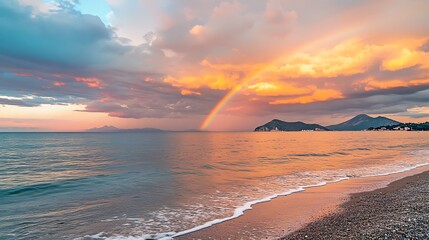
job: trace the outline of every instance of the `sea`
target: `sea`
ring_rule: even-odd
[[[309,187],[327,184],[351,178],[382,175],[406,171],[429,163],[429,132],[160,132],[156,133],[0,133],[0,239],[69,239],[86,240],[169,239],[240,216],[253,205],[283,195],[293,194]]]

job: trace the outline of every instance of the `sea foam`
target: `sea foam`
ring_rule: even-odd
[[[76,240],[90,239],[117,240],[143,240],[156,239],[165,240],[184,235],[210,227],[217,224],[237,218],[243,215],[247,210],[251,210],[254,205],[265,202],[269,202],[275,198],[282,196],[286,196],[295,193],[301,192],[308,188],[317,187],[353,178],[383,176],[409,171],[420,167],[429,165],[429,162],[422,162],[424,163],[412,164],[392,165],[365,167],[367,168],[343,169],[338,169],[330,171],[310,172],[305,172],[299,173],[298,177],[303,176],[311,177],[318,176],[331,176],[331,181],[322,181],[312,184],[299,186],[286,191],[274,194],[255,200],[249,201],[235,208],[232,215],[222,218],[214,219],[184,230],[176,232],[172,231],[164,233],[132,235],[128,236],[118,235],[110,235],[103,232],[93,235],[88,235],[82,238],[77,238]],[[423,150],[415,151],[409,153],[424,160],[428,161],[429,151]],[[277,181],[290,180],[291,176],[281,176],[276,178]],[[129,218],[129,219],[143,224],[145,223],[144,219],[134,218]],[[112,218],[111,221],[117,220],[119,218]]]

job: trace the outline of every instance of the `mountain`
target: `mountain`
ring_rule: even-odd
[[[155,128],[138,128],[136,129],[121,129],[120,132],[165,132],[165,130],[163,130]]]
[[[120,129],[117,128],[113,126],[106,126],[108,125],[102,127],[96,128],[92,128],[85,131],[87,132],[116,132],[120,130]]]
[[[301,122],[287,122],[276,119],[273,119],[273,120],[261,126],[257,127],[254,131],[324,131],[329,129],[317,124],[308,124]]]
[[[342,131],[356,131],[363,130],[373,127],[371,128],[376,128],[381,126],[385,126],[394,125],[400,124],[401,123],[385,117],[379,116],[374,118],[369,116],[365,114],[361,114],[356,116],[349,120],[339,124],[327,126],[327,128],[331,130]]]
[[[102,127],[96,128],[92,128],[85,131],[88,132],[163,132],[165,131],[160,129],[154,128],[146,128],[128,129],[120,129],[113,126],[104,126]]]

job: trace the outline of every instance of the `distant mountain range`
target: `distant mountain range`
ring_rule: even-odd
[[[325,131],[329,129],[317,124],[308,124],[301,122],[287,122],[276,119],[273,120],[263,125],[256,128],[255,131],[306,131],[304,130],[311,131]]]
[[[145,128],[127,129],[120,129],[113,126],[104,126],[102,127],[96,128],[92,128],[85,131],[88,132],[165,132],[165,130],[163,130],[155,128]]]
[[[340,131],[356,131],[365,130],[369,128],[375,128],[383,126],[388,126],[402,124],[399,122],[385,117],[379,116],[374,118],[369,116],[365,114],[360,114],[349,120],[339,124],[327,126],[325,127],[321,125],[317,124],[308,124],[301,122],[287,122],[275,119],[259,127],[255,128],[255,131],[327,131],[331,130]]]
[[[125,129],[121,129],[113,126],[107,125],[105,125],[105,126],[97,128],[93,128],[85,130],[85,132],[144,132],[148,133],[163,132],[202,132],[204,131],[192,129],[180,131],[165,130],[156,128],[141,128]]]
[[[263,125],[256,127],[254,131],[323,131],[328,131],[332,130],[337,131],[357,131],[371,129],[369,128],[376,129],[382,127],[392,126],[396,126],[403,123],[384,117],[380,116],[376,117],[372,117],[365,114],[360,114],[347,121],[334,125],[327,126],[323,126],[318,124],[308,124],[300,121],[296,122],[288,122],[277,119],[273,119],[273,120]],[[175,132],[171,131],[154,128],[142,128],[126,129],[122,129],[112,126],[107,125],[102,127],[96,128],[92,128],[85,131],[88,132],[146,132],[150,133],[157,132]],[[188,130],[186,131],[179,131],[182,132],[199,132],[199,130]]]
[[[384,117],[380,116],[374,118],[369,116],[365,114],[360,114],[349,120],[339,124],[327,126],[328,129],[339,131],[356,131],[363,130],[373,127],[371,128],[376,128],[381,126],[385,126],[394,125],[400,124],[400,122]]]

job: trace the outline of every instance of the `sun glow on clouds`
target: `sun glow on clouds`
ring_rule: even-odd
[[[249,89],[259,96],[270,96],[274,97],[279,96],[290,96],[303,95],[311,93],[311,89],[309,88],[301,88],[297,87],[290,83],[284,83],[276,82],[278,83],[271,82],[273,83],[265,82],[259,82],[248,87],[248,89]]]
[[[248,89],[253,89],[257,92],[271,91],[275,89],[282,89],[281,85],[266,81],[281,81],[278,79],[319,78],[332,78],[342,76],[347,76],[360,74],[368,72],[370,68],[377,64],[381,61],[381,65],[380,70],[395,71],[415,66],[425,69],[429,67],[428,62],[429,53],[416,50],[403,49],[403,46],[390,44],[382,45],[377,45],[365,44],[356,40],[351,40],[340,43],[331,49],[325,49],[314,54],[299,52],[290,57],[284,57],[281,62],[285,63],[278,66],[273,65],[264,66],[260,64],[254,66],[255,69],[260,68],[265,68],[264,74],[268,79],[261,77],[256,81],[264,81],[248,87]],[[214,65],[205,60],[202,65],[211,67],[211,70],[217,70],[220,74],[212,73],[202,76],[175,78],[170,76],[164,80],[176,86],[188,86],[192,88],[199,88],[203,86],[209,87],[213,89],[231,89],[235,84],[227,84],[227,82],[237,82],[241,76],[232,74],[233,72],[242,73],[246,75],[252,75],[252,66],[241,67],[239,66],[235,67],[230,65]],[[231,74],[230,76],[220,75],[223,71]],[[283,85],[285,89],[290,88],[290,85]],[[219,84],[219,82],[225,82],[225,84]]]
[[[429,2],[417,0],[412,4],[402,1],[386,3],[379,1],[360,2],[336,0],[309,3],[278,0],[262,1],[233,0],[219,1],[103,1],[102,8],[98,9],[96,4],[88,0],[77,6],[67,1],[58,4],[37,0],[21,0],[0,2],[0,14],[6,18],[0,29],[0,37],[8,48],[0,47],[0,103],[12,119],[15,112],[19,117],[30,116],[37,112],[45,112],[53,119],[75,119],[82,127],[91,115],[104,120],[119,119],[123,123],[142,123],[150,119],[198,119],[205,128],[210,128],[212,122],[220,125],[223,121],[212,121],[219,114],[235,115],[224,119],[237,119],[261,112],[266,116],[281,116],[290,113],[312,120],[319,115],[338,113],[352,115],[356,112],[396,114],[407,113],[410,108],[426,107],[429,99],[425,91],[429,90],[429,28],[427,11]],[[351,104],[357,98],[362,105]],[[372,97],[385,102],[372,102]],[[0,118],[7,113],[2,110]],[[197,124],[188,128],[197,128]],[[238,120],[236,126],[241,126]]]
[[[330,49],[325,49],[312,54],[300,52],[294,54],[281,60],[281,64],[262,67],[266,69],[257,79],[253,80],[247,88],[247,94],[254,94],[261,97],[280,97],[275,100],[267,99],[269,104],[305,104],[320,101],[325,101],[344,98],[343,91],[348,89],[342,89],[340,84],[330,86],[327,80],[349,76],[366,74],[376,67],[381,71],[396,71],[415,66],[422,69],[427,69],[428,53],[416,50],[404,50],[402,45],[387,44],[383,45],[367,44],[357,40],[348,40],[337,45]],[[179,87],[189,87],[195,89],[206,87],[213,89],[232,89],[242,77],[252,75],[251,67],[240,69],[242,76],[238,74],[239,70],[228,65],[224,68],[210,64],[205,60],[204,65],[209,66],[219,74],[213,73],[196,77],[185,77],[177,79],[169,76],[165,81]],[[371,80],[362,80],[351,82],[351,86],[364,85],[365,91],[422,85],[429,83],[426,79],[403,80],[389,79],[378,80],[372,77]],[[222,75],[226,67],[229,71],[230,76]],[[317,85],[319,83],[326,85],[321,87]],[[255,68],[261,68],[258,64]],[[420,44],[425,43],[421,40]],[[235,70],[236,74],[232,74]]]
[[[87,126],[87,122],[91,120],[94,116],[86,116],[75,111],[84,109],[84,105],[71,104],[69,105],[57,105],[43,104],[36,107],[26,107],[26,108],[14,106],[0,106],[1,115],[0,116],[0,124],[7,124],[8,127],[20,127],[18,128],[35,127],[40,128],[39,131],[53,130],[60,131],[77,131],[85,129],[84,127]]]
[[[196,25],[188,32],[191,34],[197,36],[203,34],[203,33],[205,29],[205,27],[200,25]]]
[[[75,77],[75,80],[79,82],[81,82],[85,84],[89,87],[94,88],[100,88],[101,86],[101,80],[100,80],[96,78],[89,78]]]
[[[299,97],[287,99],[280,99],[270,102],[270,104],[275,104],[273,105],[280,104],[305,104],[314,102],[318,102],[336,99],[340,99],[344,97],[341,92],[331,89],[317,89],[309,95],[306,95],[302,97]]]
[[[400,51],[393,52],[394,56],[390,59],[386,59],[383,63],[383,69],[385,70],[394,71],[418,65],[422,68],[429,68],[429,53],[420,51],[412,50],[405,48]]]
[[[409,112],[413,112],[423,114],[429,114],[429,107],[416,107],[408,109]]]
[[[269,104],[277,105],[280,104],[305,104],[320,101],[325,101],[335,99],[339,99],[344,97],[341,92],[331,89],[317,89],[317,87],[313,85],[303,88],[299,88],[291,85],[283,84],[279,84],[275,85],[271,83],[261,82],[248,87],[250,89],[254,90],[258,96],[267,96],[280,97],[277,99],[269,102]]]

